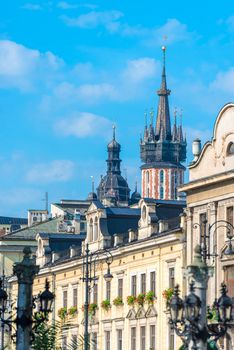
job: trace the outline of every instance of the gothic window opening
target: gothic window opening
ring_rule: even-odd
[[[159,185],[160,199],[164,199],[164,170],[160,170],[159,175]]]
[[[149,198],[150,196],[150,186],[149,175],[149,171],[146,171],[146,197]]]
[[[174,196],[175,200],[177,197],[177,193],[178,179],[178,172],[176,171],[174,171]]]

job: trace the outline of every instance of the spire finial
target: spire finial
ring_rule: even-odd
[[[163,58],[163,66],[165,69],[166,55],[166,46],[162,46]]]
[[[182,125],[182,119],[183,113],[183,109],[181,107],[180,112],[180,125]]]
[[[150,113],[150,121],[151,125],[153,125],[154,111],[153,107],[152,106]]]
[[[113,140],[115,140],[115,133],[116,127],[114,123],[112,129],[113,127]]]
[[[177,118],[177,107],[175,107],[174,110],[174,123],[176,126],[177,122],[176,124]]]
[[[92,185],[92,193],[94,193],[94,176],[93,175],[89,176],[91,177]]]
[[[145,123],[145,127],[147,127],[147,109],[145,109],[144,113]]]

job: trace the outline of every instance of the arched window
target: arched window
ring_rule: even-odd
[[[228,145],[227,150],[227,155],[234,155],[234,143],[232,142],[231,141]]]
[[[98,219],[99,218],[95,217],[94,226],[93,236],[93,240],[96,241],[98,238]]]
[[[148,198],[150,197],[149,192],[150,181],[149,180],[149,171],[146,171],[145,180],[145,193],[147,198]]]
[[[174,198],[177,199],[177,193],[178,179],[178,173],[175,169],[174,174]]]
[[[93,220],[92,217],[89,223],[89,241],[93,241]]]
[[[159,189],[160,199],[164,199],[164,170],[160,170],[159,175]]]

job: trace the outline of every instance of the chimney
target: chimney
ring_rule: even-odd
[[[52,252],[52,263],[53,263],[58,260],[60,256],[59,255],[58,253]]]
[[[194,140],[192,144],[192,152],[194,156],[193,162],[196,162],[199,157],[199,156],[201,152],[201,140],[197,138],[197,139]]]
[[[159,223],[159,233],[160,233],[164,232],[168,230],[168,223],[165,221],[161,220],[157,223]]]
[[[114,237],[114,246],[116,247],[122,244],[123,242],[123,236],[118,234],[115,234]]]
[[[136,240],[137,240],[137,232],[132,230],[133,229],[129,229],[128,231],[129,235],[129,240],[127,241],[132,242]]]

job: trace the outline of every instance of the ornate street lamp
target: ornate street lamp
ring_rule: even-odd
[[[0,314],[4,313],[6,309],[6,307],[7,297],[8,297],[6,292],[3,288],[3,281],[1,277],[0,280]]]
[[[185,317],[189,322],[193,323],[198,321],[200,314],[201,305],[201,301],[199,297],[194,293],[195,289],[194,286],[194,282],[193,280],[190,284],[190,293],[189,295],[185,297],[184,306],[185,304]]]
[[[233,304],[232,300],[227,294],[227,288],[225,284],[223,282],[221,285],[221,297],[218,299],[217,304],[218,318],[219,322],[226,324],[226,323],[231,321],[232,316],[232,312]]]
[[[83,276],[81,279],[85,284],[85,291],[84,314],[84,350],[89,350],[89,334],[88,330],[89,320],[89,294],[92,284],[96,284],[97,279],[96,272],[96,261],[99,257],[100,260],[104,259],[107,265],[107,271],[104,276],[105,282],[111,282],[113,276],[110,271],[110,266],[113,261],[113,257],[110,251],[106,249],[101,250],[93,252],[94,253],[90,252],[88,242],[85,248],[85,253],[83,256]]]
[[[49,289],[49,282],[46,278],[45,289],[45,291],[41,293],[38,297],[40,302],[40,306],[39,308],[40,312],[44,313],[46,315],[50,312],[52,312],[52,304],[54,299],[54,295]]]
[[[174,289],[173,295],[170,301],[170,310],[171,320],[173,324],[179,323],[183,322],[183,317],[184,305],[183,301],[179,296],[179,285],[176,285]]]
[[[107,272],[104,276],[105,281],[107,282],[111,282],[111,281],[113,278],[113,276],[110,272],[110,264],[112,263],[108,262],[107,263],[108,265]]]

